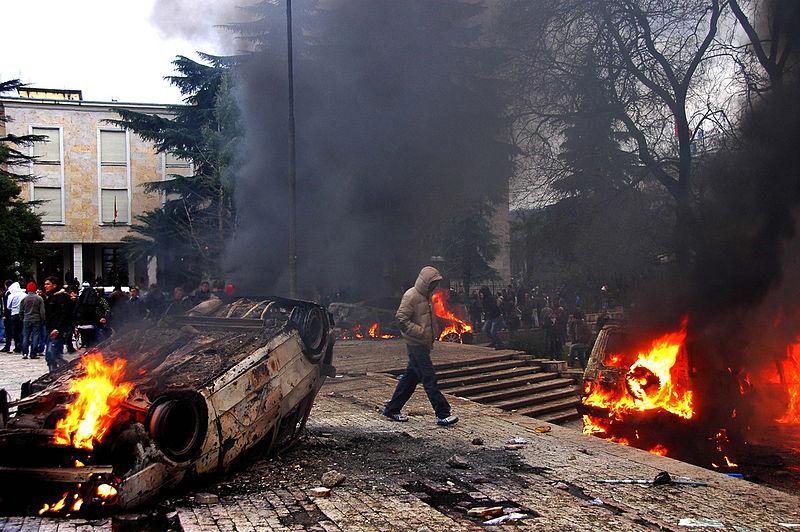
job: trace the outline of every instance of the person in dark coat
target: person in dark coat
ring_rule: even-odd
[[[153,321],[158,321],[164,314],[166,307],[166,302],[163,293],[157,285],[158,284],[151,284],[147,293],[144,297],[146,312],[146,319]]]
[[[503,343],[499,336],[502,325],[501,309],[491,291],[487,286],[482,286],[479,291],[479,297],[483,312],[484,320],[483,331],[490,339],[490,345],[496,349],[503,349]]]
[[[49,371],[53,372],[60,366],[66,363],[63,357],[64,342],[66,335],[73,333],[69,327],[70,319],[68,315],[68,307],[69,297],[65,291],[58,286],[58,280],[54,277],[49,277],[44,281],[45,295],[45,318],[47,337],[47,345],[45,357]]]
[[[126,303],[126,316],[127,320],[126,325],[133,328],[140,327],[147,314],[147,309],[145,301],[139,296],[139,287],[131,287],[130,292],[130,297]]]

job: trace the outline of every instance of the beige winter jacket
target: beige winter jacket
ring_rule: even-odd
[[[437,326],[431,306],[431,296],[430,285],[435,281],[440,281],[443,277],[434,267],[426,266],[421,270],[413,288],[408,289],[403,296],[396,315],[399,322],[403,337],[409,345],[418,345],[432,348],[434,340],[437,334]]]

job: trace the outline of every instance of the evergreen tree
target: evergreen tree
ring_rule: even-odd
[[[165,117],[121,109],[114,109],[122,118],[111,122],[128,129],[154,144],[157,151],[191,163],[192,175],[171,174],[167,180],[147,183],[144,188],[149,192],[163,194],[163,206],[138,216],[131,229],[134,234],[124,238],[128,255],[133,258],[156,256],[159,262],[160,276],[167,285],[195,284],[202,278],[219,277],[221,256],[234,230],[234,207],[232,197],[233,147],[240,135],[238,127],[238,111],[231,94],[230,60],[202,54],[204,64],[179,55],[173,63],[178,74],[166,78],[184,94],[184,104],[170,107],[171,116]]]
[[[485,200],[466,213],[464,217],[450,225],[445,232],[442,244],[443,253],[445,261],[444,273],[448,278],[461,280],[466,294],[473,284],[481,281],[499,279],[497,273],[491,265],[500,250],[496,235],[492,232],[491,220],[496,208],[489,202]]]
[[[16,276],[20,273],[25,272],[34,261],[36,256],[35,242],[43,239],[40,217],[32,209],[33,203],[24,201],[20,196],[22,189],[21,184],[34,180],[34,176],[24,171],[34,159],[21,150],[34,142],[44,140],[42,136],[5,134],[0,137],[0,207],[0,262],[0,273],[3,279]],[[0,95],[15,90],[24,85],[18,80],[0,82]],[[0,114],[0,127],[9,121],[7,117]]]

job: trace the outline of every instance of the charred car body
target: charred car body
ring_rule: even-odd
[[[91,449],[53,444],[56,426],[76,399],[73,384],[88,372],[80,359],[23,387],[23,397],[4,412],[5,426],[0,432],[0,482],[0,497],[3,504],[40,505],[40,499],[63,495],[82,502],[75,509],[109,508],[128,509],[141,505],[159,492],[190,477],[229,469],[244,453],[258,446],[267,451],[294,441],[302,429],[326,375],[333,375],[333,322],[326,310],[316,304],[279,298],[259,299],[240,298],[226,304],[215,298],[194,307],[185,315],[165,318],[156,327],[134,330],[99,345],[91,356],[101,356],[108,364],[124,358],[124,383],[130,390],[117,408],[102,439],[95,439]],[[104,487],[110,486],[113,496],[101,497]]]

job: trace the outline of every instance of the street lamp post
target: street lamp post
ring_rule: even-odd
[[[298,298],[297,252],[296,201],[296,168],[294,98],[293,75],[292,17],[291,0],[286,0],[287,40],[288,82],[288,96],[289,112],[288,116],[289,172],[288,178],[289,190],[289,224],[288,247],[289,291],[292,298]]]

